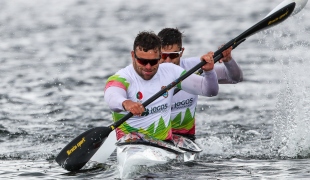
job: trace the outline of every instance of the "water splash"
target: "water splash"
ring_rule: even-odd
[[[283,89],[278,95],[278,101],[276,107],[275,116],[273,120],[274,122],[274,127],[272,141],[272,149],[278,156],[285,157],[305,157],[309,156],[310,150],[310,138],[309,134],[310,130],[309,122],[310,124],[309,110],[310,112],[309,103],[309,84],[300,77],[304,76],[306,72],[301,70],[301,64],[292,62],[296,58],[294,57],[289,59],[290,62],[288,66],[284,66],[283,73],[283,82],[282,80]]]
[[[206,154],[204,153],[215,155],[219,155],[224,156],[222,155],[228,154],[228,155],[232,154],[233,146],[233,141],[230,137],[226,137],[220,138],[213,136],[206,138],[201,138],[196,140],[195,142],[203,149],[202,154]]]
[[[280,83],[280,90],[277,96],[276,108],[273,120],[274,127],[270,146],[271,154],[283,158],[305,158],[310,156],[310,138],[309,134],[310,130],[310,119],[309,115],[310,111],[309,98],[309,91],[310,85],[307,77],[309,73],[307,67],[309,66],[307,54],[304,53],[304,49],[310,45],[304,37],[298,35],[306,33],[306,27],[300,22],[304,21],[303,15],[291,19],[291,23],[296,25],[283,29],[276,29],[273,34],[273,41],[281,41],[282,46],[280,50],[269,45],[273,43],[266,43],[274,53],[279,55],[278,61],[279,65],[282,69],[280,74],[279,74],[282,79]],[[295,34],[292,34],[293,31],[299,32]]]

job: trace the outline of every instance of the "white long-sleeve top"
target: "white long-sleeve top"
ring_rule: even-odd
[[[190,135],[190,136],[195,134],[195,115],[196,107],[198,99],[198,95],[196,95],[182,90],[175,94],[173,98],[171,117],[173,133],[185,135]],[[242,71],[235,60],[231,59],[229,62],[219,63],[215,64],[214,69],[217,75],[219,85],[220,84],[235,84],[243,80],[243,75]],[[200,57],[193,57],[189,58],[180,60],[180,66],[185,69],[188,70],[192,68],[197,65],[200,61]],[[204,76],[204,73],[201,75]]]
[[[168,85],[180,77],[185,71],[184,69],[176,65],[169,63],[160,64],[157,72],[151,80],[144,80],[137,74],[132,65],[130,65],[120,70],[114,75],[109,78],[106,84],[104,97],[105,101],[113,112],[113,118],[115,122],[128,113],[123,109],[122,102],[128,99],[133,101],[142,103],[158,92],[164,87]],[[171,124],[170,122],[171,108],[174,88],[173,88],[144,108],[147,110],[140,116],[135,116],[129,119],[118,128],[117,133],[117,137],[119,138],[128,133],[133,132],[138,132],[146,134],[162,140],[171,139]],[[177,86],[187,92],[195,95],[216,96],[219,90],[217,76],[214,69],[205,73],[205,76],[191,75],[184,80],[179,84]]]

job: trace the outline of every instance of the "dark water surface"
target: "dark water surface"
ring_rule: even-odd
[[[209,51],[216,51],[217,47],[229,41],[262,19],[282,1],[271,1],[225,0],[209,1],[199,0],[191,2],[184,0],[170,2],[162,0],[150,1],[117,1],[71,0],[61,1],[29,0],[0,1],[0,179],[113,179],[118,178],[115,153],[111,156],[108,162],[99,167],[95,164],[89,163],[83,171],[76,173],[70,173],[58,166],[54,158],[64,146],[79,134],[93,127],[108,125],[111,121],[110,112],[103,100],[103,90],[107,77],[131,62],[130,53],[135,36],[139,31],[148,30],[158,32],[165,27],[177,27],[185,33],[184,43],[185,57],[198,56]],[[220,85],[220,92],[218,96],[210,98],[201,97],[197,109],[197,142],[204,150],[200,159],[192,163],[173,163],[141,170],[132,175],[136,178],[180,179],[309,179],[310,173],[310,117],[309,45],[310,17],[308,4],[303,11],[277,26],[253,35],[233,51],[233,56],[244,71],[244,82],[234,85]]]

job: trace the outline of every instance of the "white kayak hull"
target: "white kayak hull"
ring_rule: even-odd
[[[91,160],[99,163],[105,163],[108,158],[113,152],[116,148],[117,156],[118,166],[120,173],[121,178],[127,177],[130,173],[135,171],[141,167],[147,167],[156,165],[161,164],[165,164],[173,160],[177,160],[179,162],[184,162],[193,161],[199,157],[199,154],[202,150],[192,141],[186,138],[177,135],[173,135],[173,143],[168,143],[164,141],[157,140],[139,133],[134,133],[126,135],[117,141],[115,131],[113,131],[101,146]]]
[[[137,165],[152,166],[158,164],[163,164],[167,163],[172,160],[177,160],[185,162],[189,161],[193,161],[198,157],[199,153],[191,152],[187,152],[181,153],[181,154],[168,151],[164,149],[146,145],[124,145],[122,146],[118,146],[117,149],[117,155],[118,165],[119,163],[122,167],[123,166],[127,164],[132,165]]]
[[[118,167],[120,178],[125,178],[130,177],[130,174],[139,171],[140,168],[143,168],[167,163],[173,160],[176,160],[180,162],[193,161],[198,157],[199,153],[187,152],[181,153],[176,153],[168,151],[164,149],[152,146],[144,145],[125,145],[117,147],[117,155]]]
[[[166,142],[158,140],[155,140],[151,138],[143,136],[138,138],[134,135],[129,135],[123,138],[116,143],[117,149],[117,156],[118,166],[120,173],[121,178],[127,177],[131,173],[142,167],[147,167],[161,164],[165,164],[173,160],[178,160],[176,161],[181,162],[194,161],[198,157],[201,150],[196,144],[189,140],[185,142],[183,138],[177,138],[178,142],[175,144],[180,144],[181,140],[187,144],[190,142],[196,145],[200,149],[195,149],[195,151],[192,149],[188,151],[181,149],[176,146]]]
[[[118,146],[117,149],[117,157],[118,163],[121,167],[128,166],[137,165],[148,166],[152,166],[158,164],[163,164],[168,162],[174,159],[176,159],[181,155],[171,152],[167,151],[163,149],[151,146],[145,145],[124,145],[122,146]]]

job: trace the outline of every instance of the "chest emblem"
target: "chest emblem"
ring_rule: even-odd
[[[162,96],[165,98],[169,97],[168,96],[168,92],[169,91],[165,92]],[[166,87],[166,86],[162,86],[161,89],[167,88]]]
[[[137,101],[141,101],[143,97],[143,96],[142,92],[138,91],[136,95],[136,98],[139,100]]]

